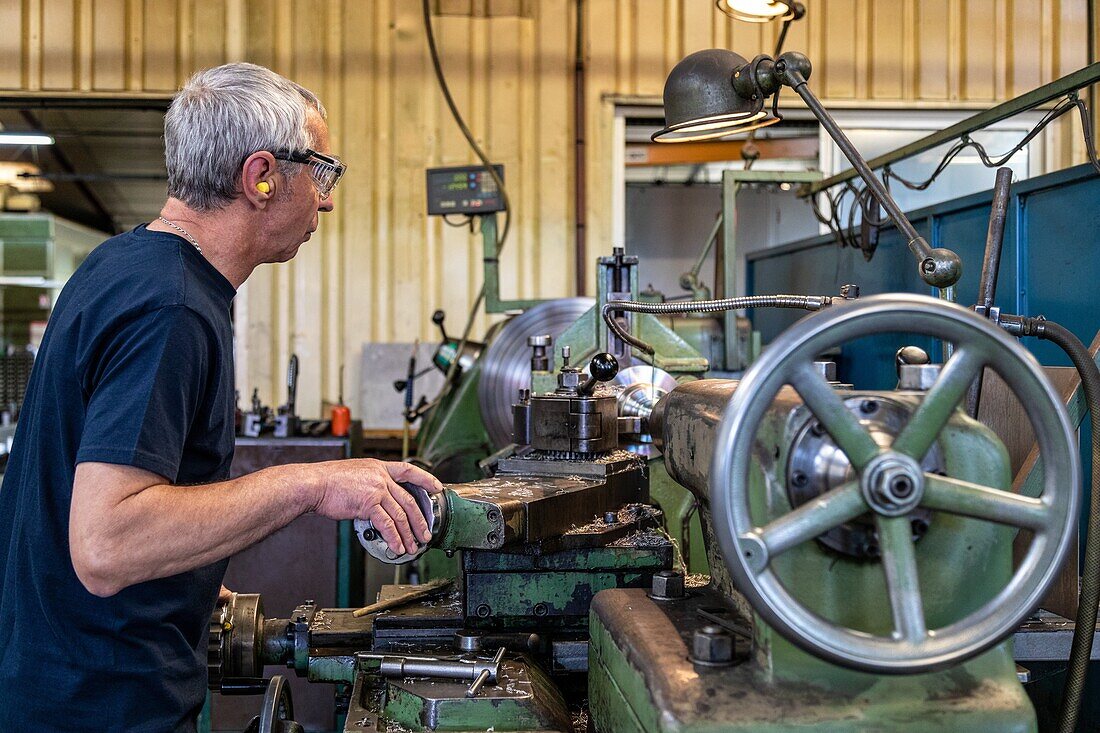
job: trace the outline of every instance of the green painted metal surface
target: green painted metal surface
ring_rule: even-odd
[[[425,462],[441,480],[451,483],[469,482],[483,477],[476,463],[490,453],[491,443],[481,416],[477,393],[480,376],[480,362],[460,376],[458,385],[427,415],[418,432],[417,458]]]
[[[207,690],[205,701],[196,723],[196,733],[210,733],[211,729],[211,694]]]
[[[483,251],[485,306],[486,313],[493,314],[524,310],[545,301],[541,299],[519,299],[501,300],[500,292],[499,262],[497,248],[497,226],[496,213],[480,216],[483,245]]]
[[[667,632],[632,637],[622,629],[626,618],[603,610],[604,593],[592,605],[589,693],[593,719],[602,733],[673,731],[745,731],[779,733],[802,731],[916,731],[1023,732],[1036,730],[1034,710],[1018,680],[1008,641],[948,671],[910,676],[879,676],[842,668],[807,654],[774,632],[753,613],[754,647],[751,661],[719,673],[699,672],[647,637],[683,634],[687,640],[699,620],[676,626],[661,617],[652,625]],[[940,628],[973,612],[1002,589],[1011,576],[1014,530],[987,522],[936,513],[925,536],[917,542],[918,574],[929,628]],[[893,627],[881,564],[838,556],[809,541],[773,559],[773,567],[796,599],[826,620],[870,633],[885,634]],[[949,475],[1001,489],[1012,485],[1007,451],[991,431],[957,411],[938,440]],[[777,410],[768,414],[757,437],[762,455],[774,456],[766,469],[751,472],[750,505],[759,526],[789,511],[784,473],[793,427],[787,411]],[[630,596],[633,623],[645,624],[646,604]],[[682,695],[668,694],[670,682],[655,683],[655,672],[682,682]]]
[[[555,685],[535,666],[520,662],[506,661],[501,668],[503,678],[498,685],[486,685],[476,697],[468,698],[464,695],[467,683],[440,681],[433,683],[415,680],[405,681],[392,680],[384,682],[384,706],[382,712],[387,724],[386,730],[403,729],[415,731],[429,730],[468,733],[491,731],[498,733],[513,732],[552,732],[567,733],[571,728],[564,700]]]
[[[487,546],[487,536],[495,531],[495,525],[489,520],[489,513],[500,514],[497,506],[482,500],[471,500],[448,488],[445,493],[448,510],[447,524],[439,541],[439,547],[449,550],[468,548],[479,548]]]
[[[491,610],[489,620],[496,624],[519,618],[530,620],[546,615],[561,616],[585,616],[592,597],[597,592],[611,588],[639,586],[645,576],[640,573],[591,572],[584,570],[572,572],[518,573],[512,575],[511,582],[501,583],[491,579],[483,584],[481,575],[471,575],[466,578],[467,608],[475,608],[485,603]]]
[[[709,573],[709,568],[701,523],[701,515],[694,495],[674,481],[667,473],[663,457],[657,456],[649,461],[651,500],[664,511],[668,532],[681,554],[674,559],[674,565],[678,570],[681,559],[690,573]]]
[[[616,546],[561,551],[542,555],[530,555],[502,552],[484,552],[477,555],[476,566],[477,572],[570,571],[580,569],[584,571],[643,569],[661,569],[666,565],[664,548],[650,547]]]
[[[310,682],[345,683],[350,684],[354,682],[357,669],[357,664],[354,656],[318,656],[311,654],[308,661],[308,678]]]
[[[948,672],[906,677],[862,675],[844,688],[825,677],[826,686],[805,680],[796,682],[769,680],[753,661],[722,670],[697,669],[683,656],[665,659],[660,667],[649,666],[654,660],[644,659],[644,649],[623,649],[597,616],[591,623],[589,686],[590,715],[600,733],[800,733],[811,730],[815,733],[1030,733],[1036,730],[1030,704],[1018,682],[1003,675],[1005,667],[1015,669],[1006,644]],[[635,612],[645,614],[642,598]]]

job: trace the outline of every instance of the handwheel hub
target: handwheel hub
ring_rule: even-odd
[[[873,458],[868,464],[860,479],[860,486],[864,499],[872,510],[882,516],[894,517],[908,514],[918,507],[923,496],[924,484],[923,474],[917,462],[908,456],[899,453],[887,452]]]

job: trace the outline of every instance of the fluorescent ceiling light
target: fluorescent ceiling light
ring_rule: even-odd
[[[50,145],[54,144],[54,139],[52,136],[40,133],[30,132],[21,133],[5,132],[0,132],[0,145]]]

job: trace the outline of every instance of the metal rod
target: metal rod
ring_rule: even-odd
[[[1001,252],[1011,192],[1012,169],[1003,166],[997,171],[993,193],[991,212],[979,288],[979,305],[987,311],[993,306],[996,292]]]
[[[1006,166],[997,170],[993,194],[990,217],[978,293],[978,300],[974,310],[984,317],[988,317],[995,301],[1000,259],[1011,191],[1012,170]],[[968,391],[967,400],[968,415],[976,418],[980,405],[980,397],[983,384],[984,370],[981,370]]]
[[[584,296],[586,289],[587,264],[586,234],[587,230],[586,141],[586,94],[584,40],[584,19],[585,9],[583,0],[577,0],[575,10],[575,26],[574,75],[573,79],[574,93],[574,144],[573,148],[574,160],[574,204],[575,226],[574,259],[574,279],[575,295]]]
[[[877,201],[906,239],[908,247],[918,262],[918,272],[925,282],[935,287],[944,288],[956,284],[961,274],[961,262],[955,253],[944,249],[933,250],[926,240],[920,235],[880,180],[875,175],[865,160],[809,87],[804,76],[794,66],[787,66],[783,71],[786,83],[801,97],[852,165],[856,175],[860,176]]]
[[[465,695],[468,699],[476,696],[482,687],[488,680],[491,672],[487,669],[483,669],[467,690]]]
[[[1100,82],[1100,62],[1097,62],[1015,98],[981,112],[943,130],[932,134],[898,149],[872,159],[866,163],[866,167],[875,170],[914,156],[974,131],[979,130],[1020,113],[1064,96],[1070,92]],[[843,172],[802,188],[798,195],[805,198],[855,178],[860,174],[853,170]]]
[[[905,237],[911,250],[922,260],[930,257],[931,247],[918,232],[852,143],[832,117],[809,88],[803,77],[793,85],[794,90],[805,102],[852,165],[855,172],[864,182]]]
[[[714,225],[707,238],[700,254],[689,273],[697,278],[701,269],[715,242],[719,231],[723,223],[723,217],[721,213],[716,219]]]

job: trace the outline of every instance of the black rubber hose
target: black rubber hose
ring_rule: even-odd
[[[1100,370],[1084,345],[1072,332],[1056,323],[1040,318],[1022,318],[1002,316],[1002,323],[1010,333],[1021,336],[1034,336],[1054,343],[1068,355],[1080,376],[1092,427],[1092,467],[1090,507],[1079,601],[1058,727],[1059,733],[1074,733],[1076,729],[1092,650],[1100,591]]]
[[[1059,325],[1048,321],[1040,321],[1036,326],[1036,334],[1039,338],[1053,342],[1069,355],[1080,376],[1089,411],[1092,431],[1092,465],[1090,506],[1079,602],[1063,698],[1059,729],[1061,733],[1073,733],[1076,729],[1092,650],[1100,591],[1100,372],[1085,346],[1073,333]]]
[[[510,201],[501,176],[496,171],[487,155],[478,144],[473,134],[463,119],[451,94],[443,71],[434,37],[431,20],[430,0],[423,0],[422,5],[423,20],[432,64],[440,90],[456,124],[472,149],[496,185],[501,196],[505,217],[503,229],[499,232],[496,244],[494,258],[499,259],[510,230],[512,219],[512,211]],[[485,295],[485,283],[483,282],[471,308],[456,351],[456,357],[446,373],[443,385],[434,401],[439,402],[451,391],[459,373],[460,361]]]

